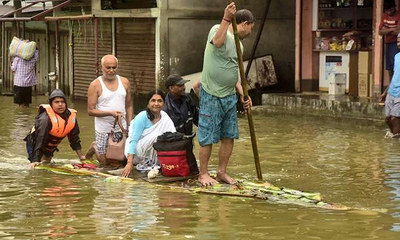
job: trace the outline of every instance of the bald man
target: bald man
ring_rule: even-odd
[[[106,152],[108,144],[108,138],[112,128],[116,119],[123,117],[122,120],[123,127],[132,120],[133,113],[133,109],[130,90],[130,83],[127,78],[117,75],[118,65],[118,59],[112,55],[106,55],[101,59],[102,75],[91,82],[88,91],[88,115],[95,117],[95,147],[98,160],[102,166],[107,165]],[[117,125],[114,138],[118,140],[122,139],[122,132],[121,130]],[[87,157],[94,154],[94,148],[92,147],[88,150]]]

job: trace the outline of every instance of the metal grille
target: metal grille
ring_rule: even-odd
[[[146,93],[152,90],[156,87],[155,68],[155,19],[144,19],[122,18],[118,18],[116,21],[116,52],[119,62],[119,69],[118,71],[119,75],[123,76],[129,79],[131,83],[131,88],[134,94],[142,93]]]
[[[85,99],[87,98],[87,91],[90,84],[96,77],[95,56],[94,22],[93,18],[88,20],[84,20],[74,21],[74,72],[74,97]],[[98,52],[99,74],[101,75],[100,61],[102,57],[107,54],[111,54],[112,50],[111,25],[111,19],[105,18],[101,18],[99,21],[99,48]]]

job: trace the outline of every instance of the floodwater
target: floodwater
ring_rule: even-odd
[[[264,179],[278,185],[311,192],[320,192],[325,202],[336,203],[358,209],[342,211],[267,202],[262,200],[192,194],[144,183],[134,185],[126,183],[106,183],[103,178],[61,175],[41,170],[28,170],[23,138],[34,121],[37,108],[19,109],[12,102],[12,97],[0,97],[0,239],[243,239],[341,239],[400,239],[400,141],[384,138],[385,130],[383,124],[373,124],[357,120],[346,120],[274,113],[254,116],[263,175]],[[235,142],[234,152],[228,170],[236,177],[256,178],[251,146],[246,119],[242,117],[239,121],[241,138]],[[86,114],[86,102],[76,102],[69,105],[77,109],[84,150],[93,139],[93,119]],[[54,159],[59,163],[67,163],[76,157],[65,139]],[[214,150],[210,168],[215,171],[217,163],[217,154]],[[46,102],[46,97],[34,97],[34,106]],[[363,210],[361,209],[386,209],[388,212]]]

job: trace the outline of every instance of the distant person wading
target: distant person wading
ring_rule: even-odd
[[[27,142],[28,158],[31,162],[30,166],[33,168],[41,163],[50,163],[55,151],[58,150],[58,146],[65,137],[68,137],[71,147],[76,153],[80,160],[86,160],[85,156],[82,154],[79,134],[80,134],[77,118],[77,114],[76,110],[67,108],[67,102],[64,94],[61,90],[57,89],[50,94],[48,105],[44,104],[40,105],[39,109],[39,113],[36,118],[36,122],[34,127],[29,135],[25,139]]]
[[[14,103],[19,105],[21,107],[28,107],[32,102],[32,87],[37,84],[36,74],[36,70],[35,66],[39,58],[39,51],[36,49],[32,57],[28,60],[23,59],[17,55],[11,62],[10,60],[11,65],[11,69],[14,73]]]

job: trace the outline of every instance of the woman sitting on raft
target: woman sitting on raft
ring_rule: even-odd
[[[156,152],[153,147],[153,142],[154,144],[159,136],[166,132],[176,132],[174,124],[166,112],[162,110],[165,104],[165,95],[161,90],[157,89],[152,91],[148,94],[147,101],[148,102],[147,109],[141,112],[131,121],[129,129],[129,136],[125,145],[125,154],[127,157],[127,163],[122,173],[122,177],[128,177],[135,164],[138,171],[147,171],[160,164],[159,163]]]

